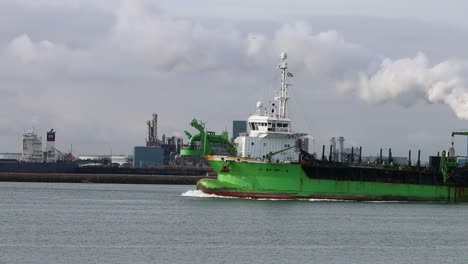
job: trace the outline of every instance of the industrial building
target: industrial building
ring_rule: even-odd
[[[238,137],[241,133],[247,133],[247,121],[243,120],[234,120],[233,122],[232,139],[234,139]]]
[[[134,152],[133,167],[138,167],[143,168],[148,167],[152,167],[160,165],[164,165],[164,149],[160,147],[153,147],[137,146],[135,147],[134,148]]]

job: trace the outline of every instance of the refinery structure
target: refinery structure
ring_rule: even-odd
[[[133,167],[151,167],[163,165],[185,165],[185,161],[179,160],[179,154],[180,150],[183,146],[183,139],[178,137],[172,136],[170,137],[163,134],[160,140],[158,137],[158,114],[154,113],[151,120],[146,121],[147,129],[146,146],[135,146],[133,156]]]

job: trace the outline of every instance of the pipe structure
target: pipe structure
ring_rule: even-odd
[[[155,112],[153,115],[152,125],[153,127],[153,135],[152,135],[154,139],[155,142],[157,139],[157,126],[158,116]]]
[[[382,149],[381,147],[380,151],[379,164],[381,164],[383,159],[382,154]]]
[[[339,146],[338,159],[339,162],[343,162],[344,158],[344,140],[345,140],[343,136],[340,136],[338,139]]]
[[[359,155],[359,163],[363,162],[362,161],[362,146],[360,146]]]
[[[331,145],[330,145],[329,157],[329,161],[333,161],[332,157],[333,158],[332,148],[334,147]]]
[[[420,152],[422,151],[418,150],[418,155],[417,166],[420,167]]]
[[[322,161],[326,160],[325,159],[325,145],[323,145],[322,152]]]
[[[354,147],[352,147],[351,150],[351,159],[350,157],[351,162],[354,162]]]
[[[391,163],[393,162],[392,156],[392,152],[390,147],[389,150],[388,162]]]
[[[411,150],[409,150],[408,159],[408,165],[410,168],[412,164],[410,163],[412,163],[411,160]]]
[[[147,125],[148,129],[147,134],[147,140],[146,145],[149,146],[150,146],[150,143],[149,143],[151,140],[151,122],[149,121],[147,121]]]
[[[336,141],[335,137],[332,137],[330,140],[332,147],[332,157],[331,161],[337,161],[336,143]]]

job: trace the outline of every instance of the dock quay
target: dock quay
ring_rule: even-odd
[[[105,183],[128,184],[164,184],[187,185],[193,185],[197,183],[197,181],[203,178],[217,177],[213,175],[152,175],[130,174],[103,174],[81,173],[24,173],[0,172],[0,182],[46,182],[69,183]]]

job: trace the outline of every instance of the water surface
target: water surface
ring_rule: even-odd
[[[199,193],[193,192],[194,186],[92,184],[32,183],[0,183],[0,263],[468,263],[468,204],[391,203],[341,202],[331,201],[279,201],[198,197]]]

